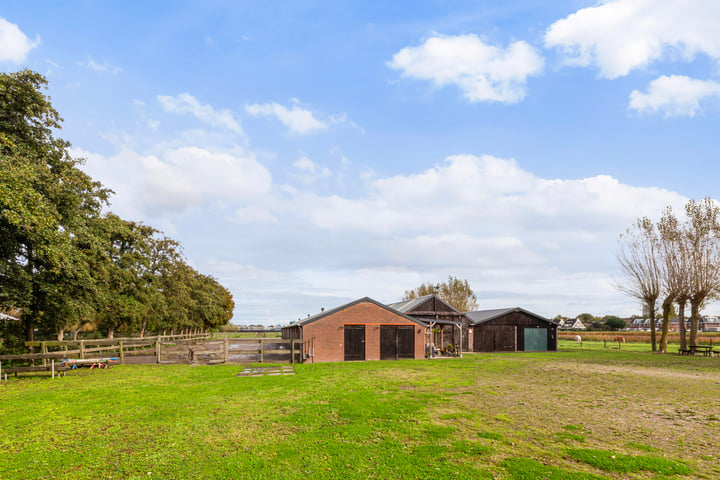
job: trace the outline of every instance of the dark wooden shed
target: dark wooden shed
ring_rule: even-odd
[[[557,324],[541,316],[520,308],[510,308],[470,312],[466,314],[473,332],[473,351],[480,352],[527,351],[557,351]]]

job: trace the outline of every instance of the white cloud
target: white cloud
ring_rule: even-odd
[[[117,154],[110,157],[74,149],[74,155],[87,158],[85,169],[90,175],[118,193],[112,200],[112,211],[134,218],[155,217],[170,214],[179,214],[195,208],[203,208],[215,205],[229,205],[246,202],[269,192],[271,187],[271,173],[251,156],[222,151],[212,151],[195,147],[183,147],[164,151],[158,155],[145,155],[126,148],[121,149]]]
[[[695,116],[699,110],[701,100],[713,98],[720,98],[720,82],[698,80],[685,76],[673,75],[671,76],[662,76],[652,81],[649,85],[646,94],[634,89],[630,96],[629,109],[644,113],[663,113],[666,118],[673,116]]]
[[[616,78],[626,75],[633,69],[641,67],[661,58],[666,53],[679,53],[688,61],[698,54],[703,53],[720,61],[720,2],[704,0],[615,0],[602,2],[598,6],[582,9],[552,24],[545,35],[545,46],[562,48],[566,56],[565,62],[571,65],[599,67],[601,77]]]
[[[293,167],[299,172],[294,176],[304,183],[312,183],[328,177],[332,176],[332,172],[326,167],[320,167],[308,157],[303,155],[293,163]]]
[[[296,104],[289,108],[274,102],[270,102],[272,103],[247,105],[245,108],[248,113],[255,116],[272,116],[276,118],[294,133],[301,134],[310,134],[327,128],[329,124],[316,118],[312,112],[303,108]],[[335,123],[341,123],[345,121],[345,117],[335,117]]]
[[[223,128],[241,135],[245,135],[242,127],[229,110],[216,110],[211,106],[206,104],[202,104],[192,95],[188,93],[183,93],[176,96],[158,96],[157,98],[162,108],[167,112],[181,114],[191,114],[201,121],[215,127]]]
[[[401,71],[404,77],[431,81],[438,86],[456,85],[470,102],[491,101],[509,103],[521,102],[526,93],[526,83],[529,76],[539,74],[543,67],[543,59],[532,46],[522,41],[513,42],[506,49],[487,44],[475,35],[447,36],[437,35],[427,39],[421,46],[404,48],[394,55],[392,60],[387,64],[392,68]]]
[[[112,75],[115,75],[121,72],[123,70],[121,68],[110,64],[106,62],[101,64],[94,61],[92,57],[88,55],[87,61],[80,61],[75,63],[82,67],[91,70],[102,73],[108,73]]]
[[[0,18],[0,61],[9,61],[15,63],[20,63],[25,61],[29,52],[40,44],[40,37],[36,36],[35,40],[31,41],[20,29],[17,25],[12,23],[1,17]]]
[[[541,179],[520,168],[515,161],[488,156],[451,156],[441,165],[417,174],[378,179],[370,182],[366,195],[356,199],[335,195],[323,197],[313,193],[296,192],[294,204],[316,225],[326,230],[363,232],[380,236],[397,235],[417,241],[428,236],[428,221],[432,224],[433,237],[422,239],[425,247],[414,249],[421,256],[435,242],[452,242],[460,249],[471,241],[491,242],[484,247],[478,244],[478,250],[492,251],[498,248],[497,239],[503,239],[506,248],[545,250],[548,241],[578,245],[598,244],[610,237],[614,238],[639,216],[654,216],[669,204],[680,206],[684,200],[680,195],[657,188],[644,188],[621,184],[614,178],[602,175],[583,179]],[[519,245],[508,242],[511,238],[520,239]],[[528,236],[537,237],[530,245]],[[530,256],[522,253],[529,262]]]

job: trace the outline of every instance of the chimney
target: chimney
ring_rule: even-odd
[[[325,310],[325,308],[323,307],[321,307],[321,312],[324,312]]]

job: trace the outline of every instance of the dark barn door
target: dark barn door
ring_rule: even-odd
[[[365,360],[365,325],[345,325],[344,330],[344,360],[348,361]]]
[[[414,341],[415,339],[413,326],[394,326],[382,325],[380,331],[380,356],[381,360],[414,359]]]
[[[495,343],[495,351],[516,351],[516,327],[512,326],[497,326],[494,331]]]
[[[414,340],[415,342],[414,326],[400,326],[397,330],[397,343],[398,347],[397,354],[397,359],[415,359],[415,347]]]

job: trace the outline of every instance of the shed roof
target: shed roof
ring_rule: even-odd
[[[433,294],[399,302],[392,303],[387,305],[389,307],[400,312],[404,313],[410,311],[415,308],[419,306],[426,301],[433,297]]]
[[[539,315],[518,307],[509,308],[486,310],[471,312],[464,314],[470,319],[471,325],[477,325],[497,318],[513,312],[521,312],[548,323],[555,325],[555,323]]]
[[[413,313],[413,310],[434,297],[436,301],[441,303],[446,306],[454,312],[458,312],[459,311],[438,296],[434,294],[431,294],[420,297],[404,301],[394,303],[387,305],[390,307],[398,311],[405,313]]]
[[[308,324],[351,307],[360,303],[371,303],[394,313],[421,326],[426,327],[426,323],[419,319],[410,317],[399,311],[387,305],[385,305],[369,297],[364,297],[359,299],[332,309],[321,312],[286,326],[282,328],[301,327]]]

